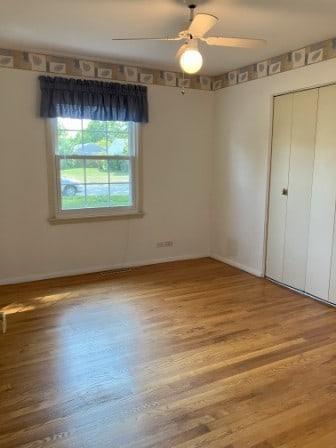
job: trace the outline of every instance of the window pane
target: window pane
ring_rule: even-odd
[[[75,145],[76,143],[78,132],[81,136],[81,131],[72,131],[61,129],[59,129],[57,135],[58,146],[57,153],[61,155],[67,155],[76,153]],[[79,137],[79,140],[81,140],[81,137]]]
[[[107,183],[87,183],[85,186],[85,192],[87,196],[94,196],[107,195],[109,194],[109,190],[108,188],[109,184]]]
[[[133,131],[134,127],[132,123],[116,122],[103,122],[91,120],[57,119],[57,146],[55,150],[58,169],[58,185],[61,210],[99,209],[103,208],[134,207],[132,162],[129,156],[136,153],[132,146],[135,141],[129,131]],[[116,157],[112,159],[107,157],[104,159],[95,157],[96,155],[101,157],[106,155]]]
[[[62,196],[61,202],[62,210],[78,209],[85,208],[85,197],[73,196]]]
[[[70,157],[65,159],[60,159],[60,177],[68,180],[75,183],[79,184],[83,184],[85,180],[84,164],[84,160],[71,159]]]
[[[110,182],[114,182],[118,183],[125,182],[130,182],[130,178],[131,174],[130,169],[130,161],[128,160],[110,160],[109,163],[110,178]]]
[[[106,167],[107,167],[108,160],[90,159],[85,159],[85,179],[86,183],[108,183],[108,172]]]
[[[126,133],[127,135],[129,126],[128,122],[109,121],[108,123],[107,121],[107,131],[109,132],[118,133],[116,132]]]
[[[62,210],[92,208],[128,206],[132,206],[132,190],[129,170],[130,162],[126,160],[108,160],[90,159],[80,160],[79,159],[60,159],[61,197]],[[110,172],[106,169],[110,165]]]
[[[132,197],[132,189],[130,184],[93,184],[85,185],[84,188],[80,185],[81,189],[77,194],[73,192],[62,195],[62,210],[75,209],[80,209],[91,208],[131,206],[133,202]]]
[[[94,207],[109,207],[109,184],[86,184],[86,206],[91,208]]]
[[[99,132],[106,133],[107,129],[107,123],[106,121],[92,120],[87,120],[88,124],[85,128],[85,132]]]
[[[111,195],[114,195],[125,194],[129,195],[129,184],[122,183],[120,184],[116,184],[112,183],[114,184],[110,184],[110,191]]]
[[[112,184],[110,185],[111,197],[111,206],[131,206],[133,202],[132,197],[132,192],[131,185],[129,184]]]
[[[89,120],[74,119],[66,118],[57,118],[57,121],[58,129],[63,128],[61,129],[69,130],[73,130],[77,131],[82,129],[82,121],[84,122],[88,122]]]
[[[76,160],[66,158],[68,159],[60,159],[60,185],[61,203],[61,207],[63,210],[83,207],[84,181],[84,168],[82,160]]]
[[[117,137],[114,135],[110,135],[109,134],[107,143],[108,147],[108,153],[109,155],[120,156],[126,156],[129,154],[128,135],[119,134],[121,135]]]
[[[99,144],[90,142],[82,143],[74,146],[73,150],[73,154],[80,155],[85,155],[89,156],[96,155],[106,155],[106,143],[104,143],[105,147],[102,146],[103,142],[104,141],[100,141]]]
[[[77,152],[80,154],[87,155],[106,154],[107,144],[106,132],[89,131],[87,130],[82,132],[82,141],[80,145],[78,145]]]

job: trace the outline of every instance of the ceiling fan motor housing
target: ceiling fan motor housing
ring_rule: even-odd
[[[186,4],[189,8],[193,9],[197,7],[200,2],[200,0],[184,0],[184,4]]]

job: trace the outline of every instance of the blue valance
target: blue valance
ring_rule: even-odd
[[[40,116],[44,118],[53,118],[57,117],[86,119],[108,121],[119,121],[148,122],[148,112],[147,89],[145,86],[77,79],[57,77],[40,76],[41,99]]]

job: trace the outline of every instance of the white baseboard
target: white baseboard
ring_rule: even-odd
[[[248,266],[244,265],[243,265],[228,258],[215,254],[210,254],[210,257],[229,265],[249,273],[258,277],[262,277],[264,276],[263,272],[257,270]]]
[[[0,285],[4,285],[28,282],[56,278],[87,274],[120,269],[125,269],[134,267],[147,266],[147,265],[164,263],[176,261],[188,260],[209,257],[209,253],[198,254],[177,256],[144,260],[132,261],[110,265],[88,267],[88,268],[73,269],[44,274],[36,274],[14,277],[10,278],[0,279]]]

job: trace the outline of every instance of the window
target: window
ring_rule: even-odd
[[[66,219],[93,219],[120,216],[142,216],[140,199],[139,176],[140,155],[139,148],[139,123],[148,123],[147,86],[58,77],[39,76],[41,94],[40,117],[48,119],[51,145],[51,175],[50,190],[52,201],[52,221],[60,221]]]
[[[114,216],[136,215],[140,213],[139,170],[139,151],[138,124],[132,122],[110,121],[104,121],[85,119],[59,118],[49,120],[51,133],[52,185],[51,189],[53,201],[53,214],[55,220],[66,219],[91,218]]]

